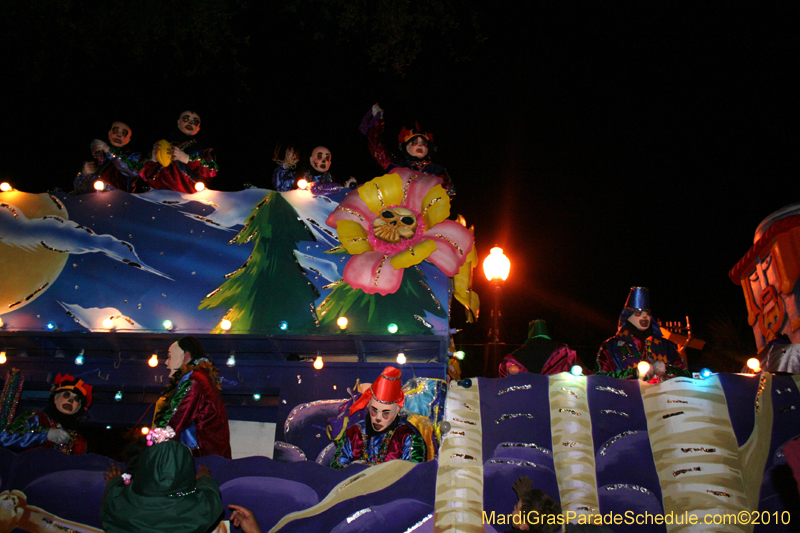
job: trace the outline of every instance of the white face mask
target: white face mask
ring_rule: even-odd
[[[167,359],[165,363],[170,371],[170,377],[181,368],[185,361],[188,354],[179,347],[177,341],[170,346]]]
[[[373,398],[368,403],[367,408],[369,421],[375,431],[380,432],[384,430],[390,426],[398,415],[400,408],[396,403],[384,404]]]
[[[313,150],[309,160],[313,168],[319,172],[325,172],[329,170],[331,165],[331,152],[326,147],[320,146]]]
[[[200,116],[190,111],[185,111],[180,116],[177,122],[177,125],[180,131],[187,135],[192,136],[199,132],[200,126]]]
[[[130,127],[124,123],[120,122],[114,122],[111,127],[110,131],[108,133],[108,137],[110,144],[116,147],[122,147],[128,144],[131,138],[132,133]]]
[[[71,390],[65,390],[56,393],[54,397],[54,404],[57,410],[66,415],[72,415],[76,413],[81,409],[82,401],[80,396]]]
[[[650,327],[652,320],[650,314],[646,311],[641,311],[637,310],[629,317],[628,321],[632,324],[638,329],[642,331],[646,330]]]

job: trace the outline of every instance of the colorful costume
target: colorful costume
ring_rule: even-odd
[[[298,172],[290,168],[285,168],[282,166],[278,166],[273,173],[272,182],[274,191],[282,192],[297,189],[297,183],[299,179],[304,179],[309,183],[334,183],[332,174],[328,172],[321,173],[309,170],[302,172]]]
[[[186,447],[173,439],[147,447],[138,460],[136,469],[128,485],[121,476],[111,479],[106,486],[100,515],[103,528],[107,533],[124,532],[206,533],[222,518],[223,512],[220,490],[217,481],[211,476],[201,476],[195,480],[195,469],[192,455]]]
[[[340,470],[356,461],[370,465],[380,464],[393,459],[401,459],[414,462],[423,462],[429,459],[425,442],[419,431],[408,420],[408,414],[400,411],[404,403],[405,397],[400,381],[401,371],[394,367],[386,367],[381,374],[364,393],[353,402],[348,412],[351,418],[355,412],[367,408],[367,419],[348,428],[336,442],[337,448],[331,466]]]
[[[177,373],[163,395],[159,399],[156,405],[153,427],[164,428],[168,425],[174,429],[181,442],[190,448],[195,458],[214,454],[231,459],[230,437],[227,413],[221,397],[217,371],[207,358],[190,361],[186,374]]]
[[[81,192],[94,192],[94,181],[101,180],[106,185],[105,190],[120,190],[128,192],[142,192],[138,183],[139,174],[143,167],[139,153],[132,153],[124,148],[110,146],[108,152],[96,151],[93,155],[98,167],[96,172],[90,175],[84,174],[83,170],[77,175],[74,181],[74,190]]]
[[[69,431],[71,438],[67,443],[58,445],[47,439],[48,431],[52,429],[66,429],[45,411],[29,410],[20,414],[4,431],[0,432],[0,446],[15,452],[20,452],[32,449],[56,449],[70,455],[78,455],[86,453],[87,447],[86,440],[74,430]]]
[[[179,161],[174,160],[166,167],[155,161],[146,161],[141,172],[141,176],[151,188],[171,190],[189,193],[196,193],[195,184],[200,181],[206,183],[216,176],[218,167],[215,161],[214,151],[210,148],[206,149],[193,137],[180,133],[180,139],[169,142],[172,146],[185,152],[189,157],[189,162],[185,164]]]
[[[569,371],[574,365],[578,364],[577,354],[565,344],[552,340],[548,335],[546,324],[544,320],[534,320],[529,325],[529,337],[524,345],[505,357],[499,366],[499,377],[505,377],[510,374],[524,372],[551,375]]]
[[[629,322],[629,318],[637,311],[649,314],[649,290],[642,287],[633,287],[620,316],[617,334],[604,342],[597,355],[598,372],[616,372],[635,367],[640,361],[645,360],[651,363],[661,360],[666,364],[684,370],[688,369],[686,363],[679,353],[675,344],[663,337],[659,326],[653,319],[646,330],[640,330],[633,324]]]
[[[372,156],[381,168],[388,172],[397,167],[408,168],[418,172],[430,174],[441,177],[443,181],[442,185],[451,197],[455,195],[455,188],[445,168],[431,161],[430,156],[421,159],[413,158],[407,155],[403,146],[407,142],[416,136],[421,136],[432,143],[433,135],[421,131],[417,128],[413,130],[403,129],[399,137],[401,151],[407,156],[398,158],[393,156],[384,143],[384,123],[382,111],[374,115],[371,109],[362,120],[360,131],[367,136],[369,149]]]
[[[426,458],[426,447],[422,437],[414,426],[408,423],[405,416],[399,415],[389,428],[380,433],[376,433],[367,421],[362,421],[348,428],[343,436],[338,442],[332,466],[338,469],[345,467],[357,459],[369,465],[379,464],[394,459],[401,459],[414,462],[424,462]]]
[[[85,411],[91,404],[93,387],[67,374],[63,375],[59,373],[54,381],[47,407],[44,411],[34,410],[26,411],[17,416],[0,434],[0,446],[15,452],[20,452],[32,449],[55,449],[71,455],[79,455],[87,452],[87,442],[76,430]],[[82,404],[73,412],[61,411],[54,400],[56,395],[67,391],[77,396]],[[59,430],[63,436],[63,442],[55,443],[48,439],[48,433],[52,430]]]

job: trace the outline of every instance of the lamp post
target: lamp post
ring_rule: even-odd
[[[500,296],[502,283],[507,279],[510,269],[510,261],[503,253],[502,248],[495,247],[490,250],[490,255],[483,261],[483,267],[487,280],[494,284],[495,296],[493,314],[492,339],[487,347],[487,351],[485,359],[484,375],[488,377],[494,376],[497,371],[500,345],[499,332],[499,322]]]

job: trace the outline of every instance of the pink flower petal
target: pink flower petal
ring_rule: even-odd
[[[339,205],[331,212],[326,221],[326,224],[335,228],[338,221],[344,219],[353,221],[359,223],[368,233],[372,225],[375,216],[369,209],[366,204],[359,196],[357,191],[351,191]]]
[[[408,186],[408,194],[405,203],[417,211],[421,211],[422,207],[422,201],[431,189],[437,185],[441,185],[443,181],[441,177],[423,173],[417,172],[412,174],[409,178],[416,176],[416,178],[412,179]]]
[[[424,233],[425,237],[434,240],[437,244],[437,249],[427,259],[442,270],[447,276],[452,277],[456,275],[461,265],[466,261],[467,257],[473,246],[473,235],[468,229],[455,221],[445,220]]]
[[[377,251],[373,251],[354,256],[350,259],[345,267],[343,275],[344,281],[355,289],[360,289],[369,294],[379,293],[383,296],[394,293],[399,289],[403,276],[403,270],[397,270],[392,267],[390,261],[391,257]]]

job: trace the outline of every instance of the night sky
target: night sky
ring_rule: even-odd
[[[298,13],[274,6],[223,1],[136,3],[136,15],[121,1],[93,7],[68,0],[41,4],[18,2],[0,21],[2,52],[0,177],[24,191],[69,190],[94,137],[104,139],[112,121],[121,119],[133,127],[132,145],[145,152],[157,140],[171,134],[180,111],[194,109],[202,116],[201,142],[216,149],[220,171],[211,188],[237,191],[246,183],[268,188],[275,144],[292,145],[305,152],[322,143],[333,150],[332,173],[365,181],[382,173],[371,159],[357,125],[376,101],[386,112],[388,145],[415,120],[434,135],[439,149],[434,159],[447,168],[458,190],[452,209],[474,224],[481,260],[495,244],[504,248],[513,265],[503,290],[501,338],[511,345],[524,342],[529,319],[546,318],[554,338],[574,346],[590,361],[601,342],[615,332],[617,318],[631,285],[649,286],[654,315],[663,320],[682,320],[689,314],[697,336],[710,341],[709,324],[723,316],[732,319],[755,349],[741,290],[726,274],[749,249],[756,226],[770,213],[799,199],[794,195],[798,164],[798,8],[749,5],[659,3],[601,6],[596,3],[526,3],[526,13],[512,10],[522,4],[462,2],[406,3],[411,10],[451,5],[460,29],[443,33],[435,23],[406,44],[409,50],[420,44],[422,52],[399,73],[370,63],[370,48],[384,36],[398,37],[389,25],[363,24],[347,43],[342,38],[341,19],[324,19],[320,5],[339,15],[347,2],[297,0]],[[221,4],[231,15],[219,54],[181,48],[182,61],[170,39],[143,29],[150,19],[184,28],[194,43],[204,43],[188,5],[196,12]],[[482,321],[459,335],[456,342],[475,344],[485,341],[493,291],[476,271],[476,288],[483,298]],[[454,304],[453,323],[461,327],[463,311]],[[476,15],[478,31],[467,23]]]

